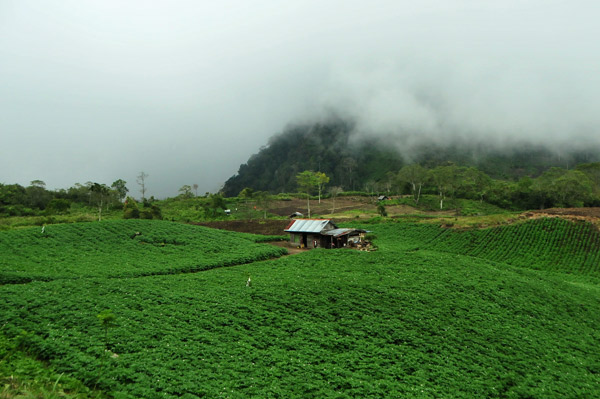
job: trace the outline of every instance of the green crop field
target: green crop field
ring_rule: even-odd
[[[19,339],[21,346],[58,369],[117,398],[441,398],[600,398],[600,286],[595,282],[598,275],[598,234],[590,226],[557,220],[540,220],[494,229],[455,232],[430,225],[402,223],[373,224],[366,227],[377,236],[378,251],[369,253],[349,250],[318,250],[261,262],[247,262],[278,254],[249,236],[163,222],[90,223],[71,226],[52,226],[48,238],[30,238],[40,230],[0,232],[3,274],[12,276],[17,263],[28,283],[0,285],[0,333]],[[64,236],[73,237],[51,256],[59,266],[45,273],[41,265],[53,248],[45,242]],[[96,316],[109,308],[116,317],[116,325],[105,331]],[[195,235],[220,237],[213,246],[194,244]],[[191,252],[212,266],[194,268]],[[94,253],[93,262],[72,253]],[[121,249],[112,253],[101,241]],[[248,253],[248,259],[236,257],[237,250]],[[3,257],[11,244],[11,262]],[[177,273],[189,270],[211,269],[195,273]],[[243,264],[221,268],[241,259]],[[131,261],[119,263],[116,259],[125,256]],[[140,267],[135,259],[147,260]],[[138,230],[142,235],[130,238]]]
[[[7,231],[0,234],[0,283],[91,277],[127,277],[188,272],[238,264],[280,256],[286,251],[272,246],[256,244],[264,237],[246,234],[234,233],[163,221],[141,220],[122,220],[97,223],[84,223],[47,226],[42,233],[41,228],[31,228]]]
[[[401,248],[408,251],[425,250],[466,255],[511,265],[520,266],[540,270],[586,275],[600,278],[600,232],[593,224],[585,222],[573,222],[557,218],[543,218],[512,225],[483,229],[454,230],[427,224],[393,223],[383,224],[377,226],[365,225],[365,229],[375,229],[379,234],[379,245],[387,249]]]

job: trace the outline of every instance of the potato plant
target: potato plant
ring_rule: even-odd
[[[377,232],[384,232],[377,244],[383,248],[411,250],[428,250],[472,256],[506,264],[541,270],[586,275],[600,277],[600,232],[593,224],[586,222],[574,222],[556,218],[544,218],[511,225],[482,229],[473,229],[461,230],[444,228],[429,224],[391,223],[376,225],[366,225],[365,228]]]
[[[476,247],[485,231],[472,235],[425,225],[384,224],[368,226],[378,235],[378,252],[318,249],[299,255],[188,274],[165,274],[133,277],[103,276],[58,279],[0,286],[0,325],[9,337],[26,331],[26,347],[61,371],[122,398],[320,398],[449,397],[530,398],[600,397],[600,356],[596,347],[600,339],[600,291],[595,283],[571,284],[562,275],[459,253]],[[110,331],[110,350],[115,356],[103,360],[105,332],[96,315],[109,308],[120,320]],[[535,224],[519,226],[512,235],[545,238]],[[164,234],[149,234],[135,244],[152,252]],[[153,252],[158,264],[164,256],[175,262],[187,255],[176,251],[164,253]],[[587,247],[568,244],[568,252],[578,254]],[[539,222],[551,236],[558,230]],[[189,237],[170,235],[187,243]],[[245,285],[250,274],[252,286]]]
[[[284,249],[257,243],[264,237],[240,233],[233,233],[201,227],[163,221],[143,220],[121,220],[96,223],[84,223],[46,226],[43,233],[40,228],[30,228],[0,232],[0,283],[13,283],[40,280],[66,279],[89,277],[131,277],[158,274],[167,274],[196,271],[251,262],[280,256],[285,253]]]

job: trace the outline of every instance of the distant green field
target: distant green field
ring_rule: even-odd
[[[392,223],[368,225],[377,237],[378,251],[369,253],[349,250],[316,250],[279,259],[193,273],[120,278],[101,276],[0,285],[0,325],[7,336],[22,335],[25,347],[63,371],[118,398],[392,398],[527,398],[600,398],[600,286],[593,283],[572,284],[572,276],[584,280],[595,272],[571,263],[569,279],[558,273],[545,271],[553,254],[566,253],[578,260],[597,253],[595,232],[586,227],[542,220],[507,227],[500,231],[455,232],[428,225]],[[150,252],[157,264],[186,258],[185,252],[154,252],[166,234],[161,232],[144,244],[138,241],[135,246]],[[108,353],[104,353],[105,335],[96,315],[108,308],[117,316],[117,325],[108,331]],[[530,271],[519,243],[541,259]],[[499,246],[510,246],[514,256],[500,258]],[[542,257],[544,246],[556,247],[560,241],[566,244]],[[122,241],[130,232],[114,230],[115,240]],[[78,239],[80,247],[94,246],[93,240]],[[39,248],[22,244],[23,255]],[[565,239],[547,240],[555,231]]]
[[[472,256],[506,264],[541,270],[596,276],[600,277],[600,232],[593,224],[585,222],[573,222],[557,218],[543,218],[512,225],[482,229],[459,230],[444,228],[429,224],[391,223],[363,226],[370,230],[374,230],[379,238],[378,245],[385,249],[428,250]]]
[[[284,249],[257,243],[262,237],[248,234],[232,233],[201,227],[154,220],[117,220],[94,223],[67,224],[46,226],[43,234],[40,228],[29,228],[0,232],[0,283],[8,283],[89,277],[128,277],[158,274],[168,274],[195,271],[250,262],[279,256],[285,253]]]

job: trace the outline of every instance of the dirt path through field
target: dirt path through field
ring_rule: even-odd
[[[274,242],[269,242],[269,244],[280,247],[284,248],[288,251],[288,255],[293,255],[308,251],[310,250],[305,248],[303,249],[291,246],[288,241],[272,241]]]

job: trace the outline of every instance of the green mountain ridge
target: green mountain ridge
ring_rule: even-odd
[[[500,148],[493,147],[485,143],[485,139],[478,141],[458,139],[448,144],[426,141],[410,146],[408,137],[360,135],[352,122],[338,119],[324,123],[290,125],[281,133],[272,137],[258,153],[251,156],[247,162],[241,165],[237,173],[226,181],[222,190],[226,196],[235,196],[246,187],[273,193],[297,191],[295,175],[305,170],[322,171],[330,177],[329,186],[340,186],[347,191],[362,190],[367,182],[383,182],[389,172],[396,172],[403,166],[414,162],[426,167],[431,168],[451,162],[460,166],[474,166],[495,179],[515,180],[524,176],[538,176],[550,167],[569,168],[581,163],[600,161],[600,151],[590,145],[586,150],[570,149],[566,146],[561,147],[560,153],[544,145],[522,142]]]

